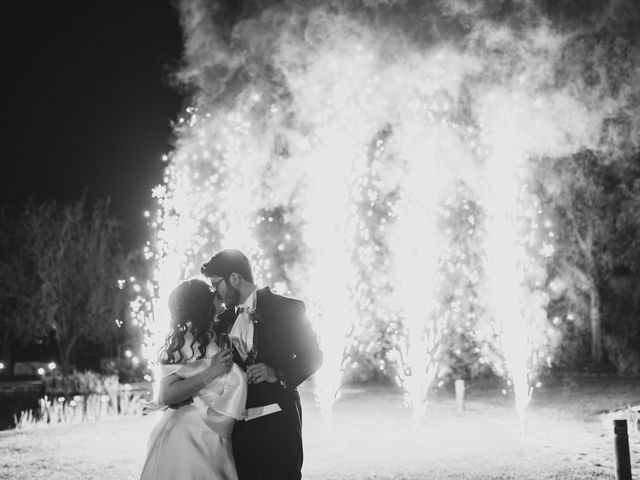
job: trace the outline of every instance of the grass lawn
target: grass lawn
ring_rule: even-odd
[[[457,415],[453,395],[443,391],[431,398],[426,415],[418,425],[413,422],[412,413],[403,403],[402,393],[395,389],[377,386],[348,387],[334,407],[334,416],[329,424],[325,424],[308,388],[302,390],[305,451],[304,478],[309,480],[384,479],[519,479],[567,479],[571,480],[614,479],[613,421],[604,412],[640,404],[640,378],[574,378],[536,390],[527,413],[525,436],[521,435],[511,399],[494,390],[467,388],[466,412]],[[134,417],[96,423],[45,428],[29,431],[0,431],[0,478],[9,480],[26,479],[137,479],[144,460],[147,437],[156,417]],[[640,436],[633,433],[630,437],[631,460],[634,476],[640,476]]]

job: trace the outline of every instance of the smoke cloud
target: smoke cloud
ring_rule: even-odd
[[[192,94],[190,106],[176,125],[176,146],[170,155],[165,189],[158,193],[162,205],[161,234],[165,290],[178,281],[180,269],[191,272],[216,247],[232,245],[255,253],[261,250],[255,238],[256,227],[279,218],[299,244],[295,248],[301,260],[285,274],[306,295],[325,341],[326,358],[339,362],[330,368],[339,370],[348,332],[364,328],[365,316],[398,319],[394,307],[382,297],[397,295],[396,302],[429,296],[436,286],[439,256],[446,247],[437,228],[438,204],[450,186],[461,181],[485,207],[491,232],[484,248],[493,252],[495,276],[504,282],[492,286],[498,296],[507,289],[517,301],[525,274],[499,262],[515,264],[519,237],[512,221],[521,178],[527,176],[531,158],[566,157],[588,148],[611,162],[640,150],[640,5],[632,0],[512,0],[496,1],[458,0],[226,1],[184,0],[179,4],[185,41],[184,63],[175,80]],[[405,325],[419,333],[430,313],[418,310],[404,314]],[[420,345],[434,360],[437,356],[440,325],[428,324],[430,343]],[[332,320],[322,299],[330,298],[353,322]],[[517,357],[510,372],[521,375],[520,394],[527,397],[526,365]],[[526,342],[512,327],[514,357],[527,350]],[[414,389],[416,397],[433,377],[433,367],[422,365],[428,374]],[[512,304],[502,309],[504,318],[517,316],[523,305]],[[547,302],[543,295],[532,295],[536,317]],[[332,398],[335,381],[328,379],[325,394]],[[259,273],[269,271],[268,262],[258,265]],[[282,251],[292,241],[278,239]]]

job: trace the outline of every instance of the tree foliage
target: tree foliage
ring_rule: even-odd
[[[23,345],[36,335],[45,334],[45,323],[42,317],[35,311],[32,299],[40,287],[40,282],[36,272],[36,267],[34,259],[30,254],[28,225],[24,216],[6,206],[0,212],[0,350],[9,370],[11,366],[11,344]]]
[[[630,313],[623,314],[616,305],[621,299],[610,286],[617,281],[616,271],[623,271],[633,278],[633,272],[640,272],[640,258],[638,254],[640,227],[640,172],[636,156],[624,158],[612,163],[605,163],[591,151],[584,151],[569,158],[549,159],[542,162],[539,177],[544,198],[555,216],[557,227],[556,252],[551,265],[552,275],[551,287],[554,298],[549,313],[563,323],[567,343],[581,343],[587,335],[590,346],[589,362],[600,365],[606,352],[618,347],[618,341],[611,339],[625,337],[637,330],[630,320],[621,320],[621,316],[631,317]],[[586,358],[577,358],[581,349],[578,344],[575,352],[576,357],[567,359],[569,364],[584,363]],[[626,325],[620,329],[620,322]],[[635,295],[635,291],[625,294]]]
[[[2,261],[0,265],[2,283],[2,335],[13,342],[24,343],[55,330],[62,365],[67,367],[80,339],[103,344],[114,338],[117,328],[115,320],[126,311],[127,299],[118,281],[125,272],[126,261],[120,241],[120,227],[109,215],[109,203],[99,200],[92,208],[82,199],[66,204],[54,202],[37,205],[29,202],[22,211],[10,216],[5,212],[2,217],[3,226],[1,235]],[[2,349],[5,355],[11,350],[6,347]]]
[[[452,201],[444,207],[446,212],[443,216],[441,229],[447,234],[450,247],[441,260],[441,283],[438,315],[445,317],[446,327],[442,337],[442,356],[441,361],[450,379],[471,379],[487,369],[486,358],[491,356],[488,351],[492,346],[477,335],[479,323],[486,320],[486,309],[482,298],[480,282],[483,276],[483,253],[477,235],[477,227],[482,224],[483,211],[463,183],[457,186],[457,194],[452,196]]]
[[[82,337],[89,340],[96,340],[113,334],[115,329],[115,319],[122,310],[124,299],[117,282],[123,272],[124,257],[120,242],[120,226],[108,216],[108,202],[97,202],[91,211],[87,212],[87,206],[84,199],[71,204],[61,205],[52,202],[29,210],[27,216],[32,234],[30,245],[34,256],[37,272],[41,285],[35,300],[44,319],[56,330],[62,365],[68,365],[71,354],[78,340]]]

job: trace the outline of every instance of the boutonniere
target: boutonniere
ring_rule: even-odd
[[[255,363],[258,353],[258,337],[257,333],[258,329],[264,322],[259,309],[251,309],[247,312],[249,320],[251,321],[254,326],[253,337],[253,344],[250,350],[247,355],[246,363],[247,365]]]
[[[264,322],[259,309],[253,309],[255,310],[250,310],[248,314],[249,319],[254,325],[255,326],[259,326],[263,324]]]

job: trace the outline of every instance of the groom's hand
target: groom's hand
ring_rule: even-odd
[[[252,364],[247,367],[247,375],[249,383],[257,384],[265,381],[269,383],[273,383],[277,381],[274,369],[263,363],[255,363],[257,364]]]

